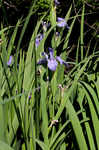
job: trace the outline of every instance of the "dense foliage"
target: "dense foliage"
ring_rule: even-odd
[[[99,51],[98,47],[99,37],[98,17],[97,12],[98,5],[97,1],[88,0],[86,1],[70,1],[66,2],[57,0],[53,1],[46,0],[33,1],[29,0],[21,1],[5,1],[1,0],[0,3],[1,18],[0,41],[0,121],[1,119],[0,128],[0,150],[75,150],[99,150],[99,75]]]

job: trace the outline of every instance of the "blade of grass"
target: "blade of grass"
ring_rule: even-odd
[[[35,139],[35,140],[42,149],[43,150],[48,150],[50,149],[46,146],[48,145],[46,145],[41,141],[37,139]]]
[[[81,44],[80,42],[81,46],[81,60],[83,60],[84,56],[84,40],[83,42],[84,34],[84,14],[85,8],[85,4],[83,2],[83,6],[81,20]]]
[[[71,122],[73,129],[74,132],[76,137],[77,142],[79,146],[79,149],[82,150],[88,150],[88,149],[85,138],[83,133],[82,128],[80,124],[80,122],[78,118],[74,108],[69,99],[68,99],[66,103],[66,109],[69,116],[69,118]]]
[[[13,49],[16,36],[18,30],[19,24],[20,26],[21,19],[19,20],[18,21],[15,28],[13,33],[10,39],[10,41],[8,45],[7,52],[7,60],[8,60],[10,56]]]
[[[96,150],[96,149],[93,136],[90,126],[89,122],[85,121],[87,122],[84,123],[87,135],[90,148],[90,150]],[[79,91],[78,92],[78,99],[77,100],[79,104],[81,109],[85,109],[83,107],[83,103],[85,96],[85,94],[82,88],[80,87],[82,86],[78,86]],[[85,110],[83,111],[82,112],[83,119],[86,119],[87,115],[86,117],[86,113]]]
[[[64,43],[63,49],[66,49],[68,45],[70,35],[72,31],[74,24],[76,20],[76,16],[75,16],[70,26],[70,29],[69,29],[65,40]],[[66,52],[62,53],[62,56],[64,56],[64,53]]]
[[[0,30],[0,35],[4,34],[3,33],[13,27],[10,26],[8,27],[6,27]]]
[[[4,126],[5,128],[4,121],[4,116],[3,111],[3,107],[4,106],[0,105],[0,121],[1,119],[0,128],[0,140],[5,141],[6,140],[5,133],[5,129]]]
[[[35,0],[32,5],[32,6],[29,11],[28,15],[26,19],[21,33],[18,43],[16,52],[18,53],[18,52],[20,48],[21,43],[25,32],[30,19],[30,17],[31,17],[33,13],[33,9],[35,5],[36,1],[37,0]]]
[[[47,96],[47,87],[46,83],[43,79],[44,74],[45,72],[45,70],[46,69],[42,70],[41,81],[41,104],[42,118],[43,121],[42,126],[42,131],[44,132],[42,132],[44,139],[44,143],[48,146],[49,146],[48,133],[48,121],[47,108],[46,104]]]
[[[67,12],[65,18],[67,22],[69,20],[72,8],[72,4]]]
[[[52,149],[51,147],[51,150],[55,150],[57,147],[61,147],[62,144],[66,137],[66,134],[64,133],[62,133],[59,137],[57,141],[55,143],[53,147]],[[61,142],[62,142],[62,143],[61,144]]]
[[[78,38],[77,50],[76,53],[76,64],[78,64],[79,60],[79,46],[80,42]]]
[[[3,25],[1,23],[2,32],[1,33],[2,45],[1,43],[2,55],[1,53],[2,61],[5,69],[7,66],[7,50],[6,52],[7,44],[7,39],[4,32],[6,30],[3,29]]]
[[[66,121],[66,124],[65,122],[56,134],[50,143],[49,147],[52,148],[55,143],[59,137],[61,133],[66,127],[70,122],[71,121]]]
[[[96,94],[94,90],[91,86],[84,82],[80,82],[84,84],[84,85],[90,93],[92,95],[95,105],[96,109],[98,113],[99,116],[99,101]]]
[[[86,97],[88,101],[89,106],[92,119],[92,121],[94,129],[96,140],[97,147],[99,150],[99,141],[98,143],[99,139],[99,131],[98,133],[99,129],[99,120],[97,115],[93,104],[89,94],[88,93],[84,86],[82,85],[83,88],[86,95]]]
[[[98,97],[99,100],[99,77],[97,77],[97,80],[95,84],[96,86]]]
[[[7,144],[2,141],[0,141],[0,150],[15,150],[12,148]]]

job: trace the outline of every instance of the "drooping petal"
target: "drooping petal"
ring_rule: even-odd
[[[56,59],[61,65],[63,64],[68,67],[68,63],[66,63],[63,59],[62,60],[60,56],[57,56]]]
[[[63,61],[60,56],[56,56],[56,59],[62,66],[63,62]]]
[[[51,71],[55,71],[57,67],[58,63],[57,63],[56,59],[48,59],[48,67]]]
[[[37,63],[38,65],[42,65],[47,63],[48,59],[48,55],[44,52],[41,53],[41,55],[45,58],[40,59]]]
[[[69,27],[65,19],[64,19],[60,17],[58,17],[57,20],[57,26],[60,27],[67,27],[65,28],[69,29]]]
[[[7,64],[9,67],[11,65],[12,61],[12,56],[10,56],[8,61]]]
[[[37,63],[37,65],[43,65],[47,63],[47,59],[45,58],[40,59]]]
[[[47,61],[48,59],[48,55],[44,52],[43,51],[41,55],[45,57]]]

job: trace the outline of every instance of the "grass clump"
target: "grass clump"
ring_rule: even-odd
[[[48,13],[45,13],[41,19],[37,23],[33,31],[26,51],[21,46],[30,20],[33,14],[34,4],[31,8],[25,20],[19,37],[16,45],[16,40],[19,29],[23,22],[22,18],[18,20],[12,35],[9,40],[6,33],[11,29],[7,28],[4,28],[2,24],[0,34],[1,38],[0,43],[0,118],[1,122],[0,127],[0,149],[31,150],[41,149],[46,150],[62,149],[63,150],[68,149],[93,150],[99,149],[98,139],[99,141],[99,103],[98,98],[99,100],[98,84],[99,80],[98,59],[99,53],[97,49],[97,40],[95,43],[92,50],[91,39],[86,48],[84,42],[85,35],[84,32],[84,22],[86,14],[85,11],[85,5],[83,2],[82,13],[71,17],[72,4],[69,8],[64,18],[58,18],[56,11],[56,7],[54,3],[52,3],[50,8],[49,21],[45,22],[45,18]],[[77,40],[78,45],[74,46],[70,45],[72,35],[76,20],[79,15],[81,16],[80,34]]]

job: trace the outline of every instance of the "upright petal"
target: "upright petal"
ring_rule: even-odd
[[[50,59],[53,59],[54,57],[54,55],[53,57],[54,53],[53,49],[49,47],[48,49],[49,51]]]
[[[61,3],[57,0],[54,0],[54,2],[56,6],[60,4]]]

